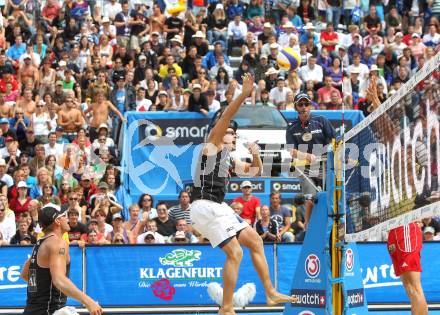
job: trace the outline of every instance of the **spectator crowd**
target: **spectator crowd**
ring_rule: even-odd
[[[223,107],[239,95],[243,75],[249,73],[255,77],[255,88],[247,103],[253,106],[271,106],[281,110],[294,110],[293,98],[300,92],[308,93],[315,109],[332,110],[344,107],[362,110],[366,116],[373,110],[372,97],[384,101],[436,54],[440,43],[440,0],[344,0],[188,0],[186,11],[172,10],[161,0],[98,0],[5,0],[0,8],[0,244],[32,244],[43,234],[38,224],[38,210],[49,202],[67,209],[71,230],[66,237],[73,244],[196,242],[206,241],[190,225],[188,192],[180,193],[178,205],[170,208],[163,202],[154,203],[154,196],[143,194],[137,203],[126,207],[119,168],[124,114],[129,111],[191,111],[206,115]],[[290,242],[304,238],[302,196],[291,202],[295,208],[281,205],[281,194],[272,193],[269,205],[263,205],[252,195],[251,182],[242,183],[243,195],[232,202],[234,210],[257,229],[263,240]],[[280,50],[287,47],[294,49],[301,58],[297,71],[287,72],[278,69],[277,57]],[[440,224],[427,224],[426,234],[440,235]]]

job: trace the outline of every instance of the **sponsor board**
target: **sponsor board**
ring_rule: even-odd
[[[299,181],[297,182],[278,180],[274,180],[272,181],[271,182],[271,192],[278,192],[282,193],[284,192],[288,193],[297,192],[301,192],[301,186]]]
[[[242,192],[241,191],[240,185],[241,185],[243,181],[247,180],[248,179],[244,179],[242,180],[234,180],[229,182],[228,184],[227,191],[230,193]],[[252,185],[252,191],[255,193],[264,193],[265,191],[265,182],[261,180],[253,180],[251,181]]]
[[[348,248],[345,253],[345,264],[346,272],[352,273],[354,266],[354,257],[353,250],[350,248]]]
[[[321,269],[321,264],[320,260],[318,256],[314,254],[309,254],[306,259],[305,262],[305,271],[308,277],[312,279],[314,279],[318,277]]]
[[[321,308],[325,308],[326,302],[326,290],[296,289],[291,289],[291,295],[293,298],[293,302],[290,304],[294,307],[300,307]]]
[[[360,289],[347,290],[347,301],[349,308],[358,307],[364,306],[364,289],[362,288]]]
[[[192,142],[194,145],[203,143],[209,124],[209,118],[201,118],[185,119],[185,124],[182,126],[182,120],[178,119],[172,119],[162,118],[155,120],[151,118],[147,124],[139,126],[138,133],[139,131],[139,142],[148,139],[149,144],[156,145],[163,145],[163,142],[156,142],[161,137],[166,137],[173,140],[175,145],[185,145]]]

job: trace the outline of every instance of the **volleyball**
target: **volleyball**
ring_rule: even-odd
[[[290,72],[294,71],[298,68],[301,63],[301,59],[299,55],[296,51],[293,50],[293,48],[287,47],[288,48],[283,48],[279,53],[277,59],[277,63],[280,69],[281,70],[286,71],[290,71]]]

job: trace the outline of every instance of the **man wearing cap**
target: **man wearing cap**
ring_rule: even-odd
[[[364,86],[363,79],[361,79],[359,75],[361,70],[358,68],[352,68],[350,74],[350,78],[344,78],[343,83],[342,92],[343,90],[343,101],[351,107],[353,108],[358,102],[359,99],[365,97],[364,90],[360,87]]]
[[[289,21],[282,25],[282,29],[285,31],[279,36],[278,40],[278,44],[283,48],[288,47],[290,42],[290,38],[293,36],[296,36],[294,32],[295,28],[291,21]]]
[[[75,286],[68,278],[70,263],[69,247],[66,241],[62,240],[62,235],[70,229],[65,212],[62,212],[58,206],[53,204],[48,204],[39,212],[39,218],[40,224],[43,229],[45,236],[38,240],[32,252],[31,256],[25,263],[22,269],[21,276],[28,283],[27,292],[27,304],[23,313],[25,315],[35,315],[52,314],[56,311],[64,308],[67,301],[67,296],[74,298],[87,308],[91,315],[98,315],[102,314],[102,310],[99,305]]]
[[[265,80],[267,70],[268,71],[270,67],[270,66],[268,63],[268,56],[264,54],[263,53],[260,57],[259,63],[257,65],[254,72],[255,77],[255,81],[258,82],[261,80]]]
[[[30,79],[34,83],[37,87],[39,83],[39,72],[37,68],[33,65],[32,61],[32,57],[31,55],[26,53],[22,57],[24,63],[20,65],[17,75],[18,81],[21,82],[29,82]]]
[[[201,56],[205,56],[208,53],[209,49],[208,45],[205,39],[205,34],[201,31],[197,31],[192,37],[193,42],[192,43],[197,49],[197,54]]]
[[[28,127],[26,131],[25,137],[26,138],[19,142],[19,147],[22,152],[27,152],[31,158],[35,156],[35,149],[37,145],[42,144],[42,142],[36,138],[34,131],[32,127]]]
[[[316,162],[317,156],[326,153],[324,146],[328,145],[336,136],[335,130],[328,119],[324,117],[310,114],[312,106],[310,97],[306,93],[301,93],[295,96],[295,109],[298,113],[298,117],[289,124],[286,131],[286,142],[293,158],[306,167],[300,167],[297,172],[302,177],[301,187],[302,193],[307,196],[305,222],[306,228],[309,222],[313,205],[313,199],[319,188],[323,186],[322,179],[318,178],[323,169],[318,169]]]
[[[213,247],[219,246],[226,255],[226,260],[223,271],[223,298],[219,314],[234,314],[233,303],[233,294],[243,253],[241,245],[250,249],[254,264],[265,290],[266,300],[269,305],[288,302],[292,300],[290,297],[279,294],[272,285],[260,236],[224,202],[225,193],[231,171],[234,170],[236,174],[260,175],[262,170],[262,163],[259,152],[259,146],[255,143],[249,143],[248,148],[252,156],[252,163],[250,164],[231,159],[229,151],[234,149],[236,138],[237,123],[232,119],[242,104],[254,89],[254,82],[252,76],[244,75],[241,94],[230,103],[217,119],[207,138],[207,142],[201,151],[199,163],[194,175],[194,187],[191,196],[193,201],[190,210],[191,220],[194,228],[210,241]],[[220,291],[215,294],[222,294]]]
[[[243,209],[240,216],[248,222],[252,227],[256,220],[261,219],[261,215],[260,211],[261,207],[261,202],[259,198],[252,195],[252,183],[247,180],[241,183],[240,187],[242,191],[242,196],[234,198],[233,202],[238,202],[243,205]]]

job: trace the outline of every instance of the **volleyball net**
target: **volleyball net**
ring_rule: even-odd
[[[440,179],[439,175],[440,149],[439,121],[440,115],[440,53],[431,59],[399,89],[360,123],[344,135],[343,142],[339,147],[345,156],[342,172],[342,179],[345,189],[346,241],[383,241],[389,229],[426,217],[440,215]]]

